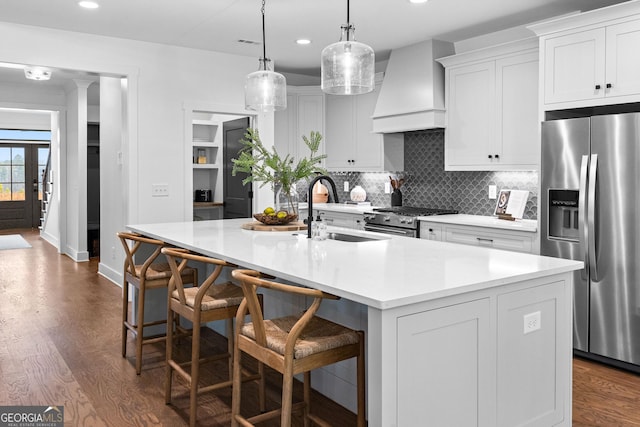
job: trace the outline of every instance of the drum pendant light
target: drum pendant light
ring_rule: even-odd
[[[265,0],[262,0],[262,27],[263,49],[263,56],[259,60],[259,70],[249,74],[246,79],[245,86],[245,109],[263,112],[269,112],[278,111],[286,109],[286,78],[281,74],[273,71],[271,61],[266,55],[265,28]]]
[[[354,35],[355,28],[349,21],[349,0],[347,0],[347,23],[341,26],[341,41],[331,44],[323,49],[321,57],[321,72],[322,80],[321,87],[324,93],[336,95],[354,95],[367,93],[373,91],[375,86],[374,78],[375,70],[375,57],[373,49],[367,45],[356,41]]]

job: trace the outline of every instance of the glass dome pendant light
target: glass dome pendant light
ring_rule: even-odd
[[[263,49],[263,56],[259,60],[259,70],[249,74],[246,79],[245,84],[245,109],[263,112],[269,112],[278,111],[286,109],[286,78],[281,74],[273,71],[271,61],[266,56],[265,27],[265,0],[262,0],[262,27]]]
[[[375,87],[375,57],[373,49],[367,45],[356,41],[354,35],[355,28],[349,21],[349,0],[347,0],[347,23],[341,26],[341,41],[331,44],[323,49],[321,57],[321,75],[322,79],[321,86],[323,92],[335,95],[354,95],[367,93],[373,91]]]

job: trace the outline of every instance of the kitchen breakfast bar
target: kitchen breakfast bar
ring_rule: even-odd
[[[269,274],[290,282],[324,291],[342,297],[341,301],[325,301],[324,305],[336,304],[335,313],[361,306],[366,318],[367,413],[369,426],[399,427],[420,425],[457,426],[571,425],[572,332],[572,271],[582,268],[582,262],[463,245],[348,230],[334,230],[371,239],[356,242],[327,239],[322,241],[307,239],[306,233],[250,231],[240,228],[248,219],[130,225],[128,229],[183,248]],[[265,298],[265,306],[278,303]]]

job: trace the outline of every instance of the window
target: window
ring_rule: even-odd
[[[26,182],[25,175],[25,147],[0,147],[0,201],[12,201],[25,200],[25,186]]]
[[[49,142],[51,139],[51,132],[47,130],[48,131],[36,130],[24,130],[4,129],[0,129],[0,140],[23,141],[45,141]]]

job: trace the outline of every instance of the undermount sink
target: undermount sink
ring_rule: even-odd
[[[383,238],[376,238],[358,235],[347,234],[343,233],[329,232],[327,235],[327,239],[340,241],[351,242],[364,242],[373,241],[386,240]]]
[[[364,235],[342,233],[338,232],[327,232],[326,237],[327,240],[332,240],[346,242],[366,242],[387,240],[391,237],[382,235],[379,237],[362,236]],[[294,233],[294,235],[302,237],[303,233],[299,232],[298,233]]]

